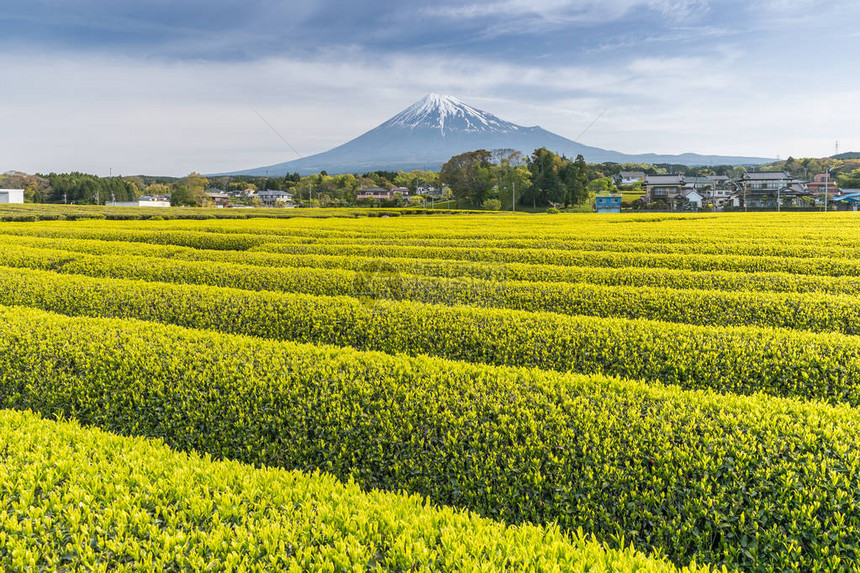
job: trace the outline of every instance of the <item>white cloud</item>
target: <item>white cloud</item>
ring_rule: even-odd
[[[0,92],[0,171],[16,169],[32,172],[83,170],[100,174],[184,174],[191,171],[212,172],[248,168],[295,159],[295,154],[255,115],[256,110],[303,155],[320,152],[360,135],[433,90],[450,93],[477,107],[523,125],[539,125],[573,139],[603,110],[607,112],[585,135],[581,143],[628,152],[699,153],[796,156],[829,154],[837,137],[843,150],[860,148],[860,142],[847,139],[860,131],[860,80],[847,76],[824,91],[813,88],[802,69],[783,73],[776,81],[757,66],[746,66],[740,52],[727,45],[716,60],[701,56],[633,57],[612,67],[557,64],[545,67],[429,55],[370,56],[357,51],[308,59],[270,59],[251,63],[163,62],[106,57],[0,56],[0,67],[17,88]]]
[[[491,16],[537,16],[547,22],[559,23],[583,22],[587,23],[604,22],[620,18],[635,8],[644,8],[652,10],[673,19],[681,20],[693,13],[708,8],[708,0],[501,0],[493,2],[476,3],[453,6],[438,6],[425,9],[425,14],[450,18],[485,18]]]

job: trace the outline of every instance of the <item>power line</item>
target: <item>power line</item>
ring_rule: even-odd
[[[253,110],[258,116],[289,148],[303,161],[307,164],[306,160],[285,138],[264,118],[257,110]]]
[[[599,115],[587,125],[573,141],[573,143],[578,143],[580,138],[605,114],[608,109],[609,108],[605,108]],[[568,148],[565,148],[562,154],[564,156]]]

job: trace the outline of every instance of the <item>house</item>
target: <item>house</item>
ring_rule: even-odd
[[[390,199],[392,195],[390,191],[379,187],[369,187],[361,189],[359,193],[356,197],[357,200],[367,199],[376,200],[385,200]]]
[[[614,178],[617,186],[628,186],[635,185],[638,183],[644,182],[646,176],[643,171],[622,171]]]
[[[442,197],[442,190],[433,186],[429,184],[424,183],[417,186],[416,189],[416,194],[418,195],[430,197]]]
[[[811,181],[807,182],[806,186],[810,193],[817,195],[823,194],[826,190],[831,197],[838,191],[837,187],[837,183],[834,179],[829,177],[829,174],[820,173],[815,175]]]
[[[799,206],[803,197],[812,197],[806,186],[801,182],[785,172],[745,172],[737,181],[737,189],[730,197],[730,202],[734,207],[776,208],[779,202],[784,206]]]
[[[680,200],[681,198],[683,204],[682,208],[686,207],[687,208],[697,210],[702,208],[704,196],[697,190],[693,187],[685,187],[681,194]]]
[[[223,208],[229,206],[230,200],[230,195],[222,190],[216,189],[211,189],[206,192],[207,197],[212,200],[216,208]]]
[[[715,207],[720,208],[724,207],[728,201],[732,193],[737,190],[737,185],[727,176],[709,176],[705,177],[710,181],[710,188],[701,189],[697,188],[700,193],[704,190],[703,196],[707,199],[709,203]]]
[[[834,205],[845,205],[854,211],[858,211],[860,208],[860,189],[843,189],[839,195],[833,197],[833,201]]]
[[[621,204],[623,196],[622,194],[599,194],[595,196],[595,213],[621,213]]]
[[[289,192],[277,190],[262,190],[257,192],[256,197],[265,205],[269,207],[280,206],[284,206],[289,207],[293,206],[293,194]]]
[[[9,204],[9,203],[20,204],[24,204],[24,189],[0,189],[0,203],[4,203]]]
[[[701,196],[701,206],[715,207],[719,208],[723,207],[736,187],[727,176],[691,176],[685,178],[685,192],[681,195],[687,197],[686,191],[694,191]]]
[[[393,196],[399,193],[401,197],[408,197],[409,195],[409,189],[405,187],[393,187],[390,191],[391,195]]]
[[[650,203],[661,201],[672,205],[673,200],[681,197],[686,183],[683,175],[679,174],[671,175],[646,175],[644,180],[645,188],[645,200]]]

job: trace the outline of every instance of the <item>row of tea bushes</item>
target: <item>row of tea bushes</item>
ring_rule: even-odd
[[[583,237],[558,238],[541,236],[525,238],[424,237],[420,238],[391,236],[383,233],[372,236],[345,236],[341,234],[321,233],[310,233],[306,235],[292,235],[294,241],[302,241],[310,244],[387,245],[441,248],[498,249],[514,250],[527,249],[570,250],[614,252],[680,254],[742,255],[749,256],[810,258],[860,258],[860,248],[850,244],[812,244],[788,239],[777,242],[766,241],[730,240],[715,242],[710,237],[688,238],[681,242],[655,242],[650,238],[642,240],[635,238],[625,238],[616,240],[581,238]],[[284,235],[278,241],[289,242]]]
[[[581,536],[569,536],[552,527],[510,527],[460,511],[429,506],[420,497],[361,491],[356,484],[343,485],[330,475],[255,468],[235,462],[212,461],[209,457],[174,452],[157,441],[115,436],[69,422],[46,421],[31,413],[1,410],[0,415],[0,448],[3,452],[0,477],[0,567],[8,572],[93,570],[126,571],[337,571],[379,569],[389,571],[677,571],[668,562],[643,556],[629,548],[615,552]]]
[[[273,290],[319,295],[360,297],[454,305],[464,305],[603,317],[638,318],[702,325],[776,327],[860,335],[860,299],[847,294],[744,292],[560,283],[485,280],[392,274],[379,271],[355,271],[335,269],[279,268],[121,256],[72,255],[62,251],[45,251],[22,248],[0,255],[0,265],[52,270],[95,277],[117,278],[229,287],[250,290]]]
[[[255,235],[241,234],[226,234],[177,230],[164,230],[114,229],[51,227],[16,227],[0,226],[0,236],[6,235],[55,239],[69,238],[116,242],[140,242],[150,244],[184,246],[199,249],[222,250],[245,250],[263,243],[264,239]]]
[[[358,271],[364,273],[409,274],[453,278],[464,277],[499,281],[510,280],[533,282],[572,282],[624,286],[737,291],[814,292],[836,294],[854,294],[860,289],[860,277],[797,274],[782,272],[698,271],[656,267],[603,267],[548,265],[523,263],[500,263],[472,261],[326,255],[295,255],[275,253],[201,249],[134,242],[123,242],[20,236],[6,236],[3,242],[17,247],[3,254],[5,261],[25,260],[26,249],[49,249],[96,255],[135,256],[165,258],[190,261],[205,261],[272,268],[327,268]],[[260,270],[248,271],[259,275]]]
[[[276,236],[237,232],[227,233],[173,229],[86,228],[1,226],[0,234],[37,237],[91,239],[186,246],[201,249],[230,250],[258,250],[294,254],[318,254],[397,258],[460,260],[511,263],[545,264],[571,266],[668,268],[701,271],[771,272],[839,276],[860,276],[860,260],[848,256],[850,252],[837,256],[838,250],[831,255],[817,258],[731,254],[663,253],[648,251],[643,242],[640,250],[622,251],[537,248],[439,247],[377,244],[373,240],[369,244],[352,242],[349,238],[335,238],[336,243],[308,244],[295,236]]]
[[[386,245],[326,244],[306,244],[279,241],[264,243],[249,249],[279,253],[298,254],[327,254],[374,257],[461,260],[510,263],[548,264],[569,266],[640,267],[670,268],[699,271],[776,272],[838,276],[860,276],[860,260],[852,258],[815,258],[811,259],[767,256],[693,254],[665,254],[645,252],[616,252],[538,249],[442,248],[411,246]]]
[[[833,570],[860,560],[860,414],[855,409],[760,396],[728,396],[612,379],[503,368],[261,340],[134,321],[64,317],[33,310],[0,308],[0,395],[4,407],[34,409],[48,416],[63,415],[116,432],[157,437],[175,447],[253,463],[305,470],[320,469],[369,488],[418,492],[435,502],[466,508],[509,523],[555,523],[569,531],[581,530],[616,548],[623,544],[664,554],[679,565],[695,560],[750,571]],[[216,520],[241,526],[249,506],[270,508],[267,496],[247,492],[230,496],[226,517],[182,484],[193,506],[171,512],[157,503],[128,524],[132,531],[149,531],[155,518],[166,524]],[[79,491],[74,479],[40,478],[31,472],[23,481],[26,498],[12,498],[21,511],[65,488]],[[349,513],[320,516],[312,521],[320,542],[345,519],[374,528],[344,496]],[[74,468],[111,458],[127,467],[125,454],[113,455],[110,448],[92,448]],[[62,498],[55,509],[72,513],[76,522],[89,519],[89,509]],[[135,499],[136,494],[112,485],[101,488],[106,498]],[[243,535],[231,531],[214,537],[213,542],[242,544]],[[173,499],[175,489],[167,482],[144,490]],[[527,548],[538,558],[559,543],[542,544]],[[174,475],[155,463],[154,475]],[[474,534],[472,543],[488,543],[486,536]],[[46,519],[49,512],[36,508],[33,515]],[[115,473],[98,469],[99,481]],[[60,436],[56,446],[65,450],[69,444]],[[280,531],[272,544],[291,537]],[[123,479],[129,471],[121,466],[115,474]]]
[[[860,337],[779,329],[744,327],[708,327],[642,320],[577,316],[472,307],[453,307],[407,302],[250,291],[204,286],[93,278],[22,269],[0,269],[0,304],[28,306],[73,315],[133,318],[267,338],[337,345],[395,353],[427,354],[472,362],[613,375],[678,384],[690,388],[708,388],[741,393],[759,392],[860,404]]]

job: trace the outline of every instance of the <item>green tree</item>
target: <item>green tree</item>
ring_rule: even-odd
[[[493,186],[490,161],[491,153],[486,150],[477,150],[464,153],[453,157],[443,165],[439,175],[440,181],[449,185],[455,199],[463,200],[474,206],[480,206],[488,196]]]
[[[530,173],[531,184],[521,199],[527,204],[531,203],[536,206],[544,206],[550,203],[564,204],[566,194],[566,186],[560,174],[563,165],[561,157],[545,148],[539,148],[534,151],[527,161],[527,166]]]
[[[199,173],[193,172],[181,179],[174,186],[171,195],[171,206],[204,206],[208,199],[205,194],[205,190],[209,183],[208,179]]]
[[[847,173],[839,173],[837,176],[837,180],[839,188],[852,189],[856,189],[860,188],[860,168]]]
[[[580,153],[573,162],[562,158],[562,178],[566,187],[565,199],[564,202],[566,207],[583,203],[588,200],[589,193],[588,188],[588,167],[582,155]]]

